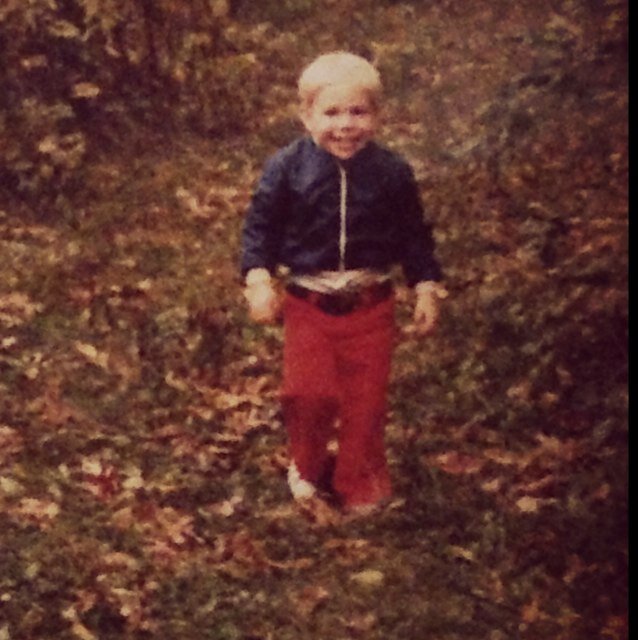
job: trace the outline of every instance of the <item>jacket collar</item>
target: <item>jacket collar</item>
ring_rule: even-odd
[[[347,170],[366,162],[366,159],[369,158],[373,150],[375,143],[371,141],[353,157],[346,160],[340,160],[318,145],[309,135],[307,139],[311,147],[313,155],[318,162],[321,169],[332,170],[340,165]]]

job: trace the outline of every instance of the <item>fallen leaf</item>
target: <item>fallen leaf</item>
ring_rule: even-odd
[[[79,621],[77,620],[72,623],[71,628],[71,633],[80,640],[98,640],[98,637],[94,634],[84,625]]]
[[[88,82],[80,82],[73,85],[72,89],[72,93],[73,97],[78,98],[93,98],[98,96],[101,92],[100,87],[92,83]]]
[[[113,571],[121,571],[122,569],[131,570],[137,569],[139,565],[139,561],[132,556],[123,552],[112,551],[100,557],[100,564],[106,569]]]
[[[359,564],[369,559],[374,556],[375,550],[369,540],[360,538],[356,539],[333,538],[324,543],[323,548],[334,553],[334,558],[339,564],[347,566]]]
[[[605,623],[605,627],[601,630],[601,638],[608,640],[623,640],[628,637],[628,620],[626,615],[610,615]]]
[[[539,509],[540,504],[540,500],[534,497],[530,496],[523,496],[516,501],[516,505],[518,509],[524,513],[536,513]]]
[[[350,576],[350,580],[360,585],[368,587],[379,587],[383,585],[385,577],[381,571],[371,569],[355,573]]]
[[[235,496],[229,500],[225,500],[219,503],[212,504],[202,508],[201,512],[209,513],[220,516],[224,518],[228,518],[234,514],[237,506],[242,502],[242,497]]]
[[[17,516],[19,520],[23,520],[34,524],[42,529],[46,529],[51,525],[52,521],[56,519],[60,512],[60,508],[58,504],[50,500],[30,498],[23,498],[17,505],[9,510],[9,513]]]
[[[427,457],[427,461],[441,469],[447,473],[454,475],[473,474],[479,472],[483,467],[485,463],[483,459],[473,456],[455,451],[448,452],[437,454]]]
[[[109,357],[107,353],[99,351],[95,346],[87,343],[76,341],[74,344],[76,351],[85,357],[88,362],[103,369],[108,369]]]
[[[324,602],[330,597],[330,593],[323,586],[306,586],[300,591],[293,593],[291,596],[292,603],[298,613],[303,617],[308,617]]]
[[[98,640],[98,638],[80,621],[78,613],[75,607],[72,606],[62,612],[60,616],[72,624],[70,630],[72,634],[80,640]]]
[[[523,403],[525,403],[529,401],[532,390],[532,383],[528,380],[523,380],[509,387],[506,392],[507,397],[512,400]]]
[[[502,466],[519,466],[520,456],[513,452],[508,450],[496,448],[488,448],[483,451],[484,457]]]
[[[604,501],[608,498],[611,492],[611,487],[609,483],[604,483],[590,495],[593,500],[600,500]]]
[[[83,484],[84,488],[92,494],[99,500],[105,502],[110,500],[120,492],[121,488],[121,479],[119,471],[114,465],[102,461],[98,459],[85,458],[82,462],[81,468],[84,475],[84,480]]]
[[[7,476],[0,476],[0,492],[6,496],[16,496],[24,492],[24,487],[20,483],[16,481],[12,478]]]
[[[356,635],[361,635],[366,634],[372,630],[378,621],[377,615],[371,612],[353,616],[344,621],[345,626],[353,633]]]
[[[117,607],[121,616],[126,619],[128,625],[133,628],[139,628],[144,616],[144,608],[141,600],[142,595],[139,591],[135,591],[125,588],[118,587],[110,589],[109,594],[110,598]]]
[[[530,602],[524,605],[521,609],[521,621],[526,624],[532,624],[546,617],[546,615],[541,611],[539,598],[535,595]]]
[[[475,558],[472,550],[456,545],[450,545],[447,549],[448,554],[453,557],[471,562],[473,562]]]
[[[0,324],[10,327],[19,326],[30,320],[43,309],[43,305],[38,303],[34,303],[28,295],[20,292],[14,292],[0,296]]]
[[[22,436],[18,430],[5,425],[0,425],[0,461],[7,460],[12,455],[19,453],[22,449],[24,444]]]
[[[314,496],[306,499],[296,501],[295,503],[303,515],[314,524],[319,527],[333,526],[339,523],[342,518],[340,513],[329,505],[323,500]]]
[[[487,480],[481,484],[481,488],[488,493],[495,493],[499,491],[503,485],[503,478],[494,478],[493,479]]]

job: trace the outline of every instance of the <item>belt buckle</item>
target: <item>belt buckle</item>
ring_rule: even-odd
[[[319,307],[326,313],[333,315],[345,315],[355,310],[359,302],[359,294],[353,291],[352,293],[327,295],[320,300]]]

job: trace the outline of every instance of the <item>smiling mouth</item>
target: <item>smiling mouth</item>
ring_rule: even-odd
[[[362,142],[360,138],[353,139],[345,138],[332,138],[332,150],[334,154],[342,159],[347,159],[351,157],[356,153],[357,153],[362,146]]]
[[[340,145],[349,146],[355,146],[360,143],[360,139],[358,138],[339,138],[333,137],[333,142]]]

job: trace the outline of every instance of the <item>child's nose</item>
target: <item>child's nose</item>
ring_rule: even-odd
[[[345,112],[340,115],[339,120],[339,126],[343,128],[348,128],[354,125],[354,119],[353,115],[348,112]]]

